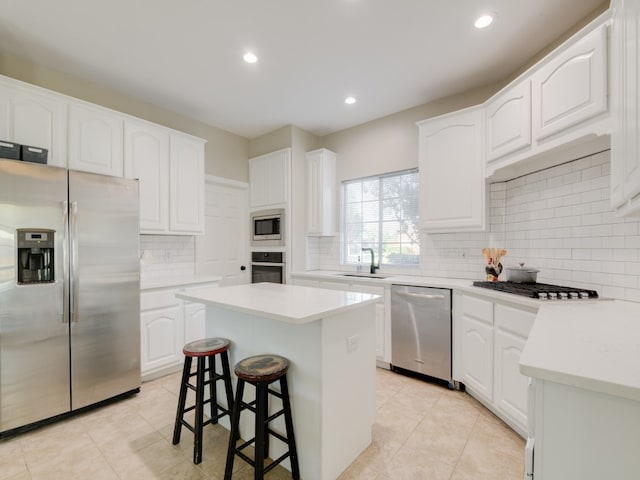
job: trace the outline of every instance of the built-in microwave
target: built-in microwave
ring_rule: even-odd
[[[285,209],[271,209],[269,210],[255,211],[251,213],[251,221],[252,245],[257,246],[285,246]]]

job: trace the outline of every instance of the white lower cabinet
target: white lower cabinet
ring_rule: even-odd
[[[176,305],[171,307],[141,313],[141,373],[144,374],[150,371],[178,363],[182,361],[182,338],[181,333],[184,320],[181,306]]]
[[[459,311],[459,339],[454,335],[454,351],[460,358],[454,358],[454,363],[459,362],[460,367],[454,370],[454,378],[464,383],[468,392],[480,401],[524,437],[527,432],[527,402],[528,378],[519,372],[519,360],[530,330],[535,319],[535,309],[526,307],[507,305],[469,295],[461,295]]]
[[[462,332],[461,340],[463,356],[462,369],[463,381],[466,386],[491,403],[493,396],[493,306],[492,302],[468,296],[463,296],[463,311],[461,324]]]
[[[167,371],[179,369],[184,359],[182,351],[184,344],[199,338],[205,338],[205,306],[197,303],[186,302],[176,297],[176,293],[207,287],[217,286],[217,282],[208,282],[191,287],[168,287],[143,290],[141,294],[141,373],[144,378],[152,378]]]
[[[206,309],[205,304],[197,303],[185,302],[184,309],[184,344],[205,337]]]

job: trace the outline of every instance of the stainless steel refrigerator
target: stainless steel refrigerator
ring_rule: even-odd
[[[139,202],[138,181],[79,172],[50,166],[0,159],[0,436],[28,425],[138,390],[140,386],[139,271]]]

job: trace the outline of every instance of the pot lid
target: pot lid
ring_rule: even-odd
[[[520,262],[518,267],[505,267],[506,270],[517,271],[525,272],[530,273],[537,273],[541,270],[535,268],[529,267],[525,268],[524,263],[525,262]]]

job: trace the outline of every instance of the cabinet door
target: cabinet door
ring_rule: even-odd
[[[607,107],[607,27],[603,26],[590,33],[575,44],[559,54],[532,76],[533,127],[534,137],[538,140],[552,135],[606,111]]]
[[[475,107],[419,123],[420,227],[431,232],[478,231],[484,230],[486,221],[482,130],[483,114],[481,107]]]
[[[183,332],[183,322],[182,305],[170,307],[141,313],[141,357],[141,370],[143,374],[151,370],[176,364],[182,362]]]
[[[376,348],[376,356],[378,360],[385,361],[385,353],[386,337],[385,333],[386,329],[386,322],[391,320],[385,317],[385,305],[384,301],[385,297],[385,291],[384,287],[359,284],[351,284],[349,290],[357,292],[374,294],[382,297],[376,305],[375,316]]]
[[[486,105],[485,114],[486,136],[486,153],[488,162],[521,149],[531,146],[531,91],[530,82],[528,79],[510,88]]]
[[[332,151],[321,149],[307,153],[307,176],[308,202],[307,206],[308,226],[307,232],[309,236],[335,236],[335,172],[336,156]]]
[[[279,205],[288,203],[289,193],[289,174],[291,149],[288,148],[250,159],[249,164],[250,192],[250,204],[252,208]]]
[[[465,385],[488,400],[492,402],[493,378],[493,331],[492,327],[474,318],[465,315],[462,319],[463,365],[463,377]]]
[[[204,209],[205,205],[204,192],[204,144],[201,140],[175,134],[170,134],[170,215],[169,228],[172,233],[204,234]]]
[[[69,168],[94,173],[115,176],[123,176],[124,170],[123,129],[123,118],[106,111],[81,104],[73,104],[69,105],[68,137]]]
[[[493,398],[493,362],[494,354],[493,331],[493,303],[488,301],[464,295],[462,301],[461,335],[462,349],[462,373],[463,381],[467,387],[490,402]]]
[[[0,84],[0,139],[26,145],[48,149],[48,165],[67,167],[66,137],[67,125],[67,104],[63,98],[21,85],[13,85],[9,84]]]
[[[629,201],[640,195],[640,124],[638,118],[640,111],[640,93],[638,69],[640,67],[638,42],[640,41],[640,2],[636,0],[626,0],[615,3],[613,10],[612,37],[611,80],[612,124],[611,147],[611,204],[613,208],[624,206]],[[637,213],[639,201],[635,200],[622,214]]]
[[[494,403],[499,410],[517,424],[523,432],[527,432],[527,413],[528,377],[520,373],[519,366],[519,361],[527,339],[535,319],[535,313],[502,305],[496,304],[494,308],[495,325],[494,350],[495,354]]]
[[[637,60],[632,56],[627,59],[627,52],[635,50],[635,46],[626,42],[626,34],[629,29],[637,35],[637,22],[631,21],[637,17],[630,14],[638,0],[624,1],[620,0],[612,2],[610,85],[611,131],[611,164],[610,187],[610,202],[613,209],[622,206],[626,201],[624,189],[625,177],[624,171],[626,162],[636,160],[633,150],[634,143],[627,144],[627,137],[630,132],[627,126],[627,120],[631,121],[630,127],[635,124],[633,116],[627,117],[628,113],[638,111],[638,97],[634,79],[635,75],[634,70]],[[631,84],[627,84],[627,78],[631,80]],[[629,66],[631,71],[627,72]]]
[[[125,177],[140,179],[140,227],[141,233],[164,233],[168,231],[169,184],[168,180],[169,164],[169,154],[168,133],[163,129],[150,124],[126,121],[125,126]]]
[[[186,303],[184,307],[184,342],[185,344],[192,341],[206,337],[205,329],[206,321],[206,309],[204,304],[196,303]]]

